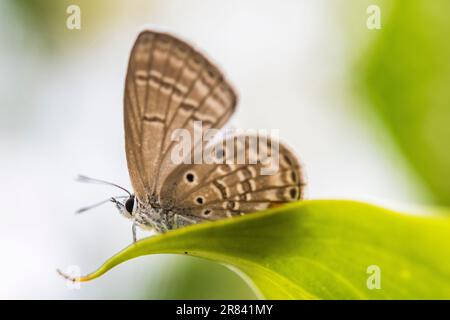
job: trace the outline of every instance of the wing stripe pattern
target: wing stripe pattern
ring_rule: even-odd
[[[233,113],[236,102],[235,94],[216,67],[188,44],[168,34],[151,31],[144,31],[138,37],[132,50],[127,73],[124,100],[127,161],[131,179],[137,198],[141,201],[148,201],[158,197],[162,184],[169,174],[175,169],[176,165],[170,161],[170,152],[174,145],[171,140],[172,133],[175,129],[182,128],[193,131],[188,128],[193,121],[202,120],[206,127],[220,128]]]

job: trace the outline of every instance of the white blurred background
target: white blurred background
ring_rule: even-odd
[[[217,62],[237,89],[241,100],[230,125],[241,128],[280,129],[280,135],[299,155],[307,176],[307,198],[352,198],[398,207],[413,200],[419,204],[425,193],[414,185],[400,155],[389,147],[386,137],[375,132],[373,121],[369,127],[352,106],[361,102],[354,99],[348,85],[352,60],[357,54],[349,43],[365,39],[348,39],[343,21],[347,18],[337,1],[192,1],[98,1],[95,7],[81,3],[82,21],[81,30],[65,30],[66,6],[55,6],[57,45],[42,40],[24,15],[18,18],[17,7],[6,1],[0,2],[0,173],[3,208],[0,212],[0,272],[3,276],[0,285],[0,298],[171,298],[196,296],[189,293],[192,281],[211,297],[252,297],[252,293],[238,277],[224,267],[186,257],[159,255],[144,257],[121,265],[99,279],[81,286],[80,290],[70,290],[54,270],[79,265],[83,274],[92,271],[106,259],[131,243],[131,224],[121,217],[112,205],[107,205],[78,216],[73,213],[78,208],[120,193],[113,188],[75,183],[73,178],[80,173],[130,186],[125,160],[122,103],[124,80],[129,52],[138,32],[146,26],[170,31],[188,40]],[[364,33],[366,11],[352,12],[352,19],[361,19],[361,28]],[[173,292],[180,284],[188,287],[179,296]],[[198,270],[210,270],[202,275]],[[227,279],[227,285],[219,279]]]

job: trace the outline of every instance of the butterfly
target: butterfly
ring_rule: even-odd
[[[113,199],[122,216],[133,220],[133,238],[136,242],[136,227],[146,230],[154,230],[160,233],[197,223],[229,218],[255,212],[284,203],[301,199],[304,185],[302,171],[296,156],[285,146],[269,138],[256,135],[248,136],[236,134],[212,143],[202,138],[207,131],[221,129],[235,111],[237,102],[236,93],[218,68],[189,44],[169,34],[146,30],[139,34],[131,51],[125,83],[124,104],[125,147],[129,174],[134,192],[123,202]],[[173,138],[175,133],[182,129],[196,137],[195,126],[199,121],[202,125],[196,138],[191,143],[188,154],[181,163],[173,159],[174,152],[179,146]],[[269,165],[266,160],[276,154],[278,163],[277,170],[274,174],[261,174]],[[194,158],[199,154],[198,149],[209,155],[210,161],[197,163]]]

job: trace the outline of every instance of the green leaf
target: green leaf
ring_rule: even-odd
[[[92,274],[75,280],[87,281],[98,277],[122,262],[144,255],[165,253],[184,254],[205,258],[231,266],[253,285],[262,298],[273,299],[379,299],[450,298],[450,218],[441,216],[415,216],[398,213],[371,205],[350,201],[318,200],[300,202],[263,212],[238,218],[210,223],[206,223],[184,228],[141,240],[118,253]],[[368,267],[373,265],[380,267],[381,288],[369,290],[367,286]]]

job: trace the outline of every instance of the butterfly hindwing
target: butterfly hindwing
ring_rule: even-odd
[[[167,179],[162,189],[163,205],[173,208],[177,214],[197,220],[216,220],[254,212],[302,198],[304,182],[300,166],[295,156],[286,147],[279,143],[277,153],[273,158],[277,157],[278,165],[276,170],[270,174],[262,174],[269,165],[268,161],[264,162],[260,154],[250,147],[248,141],[243,142],[239,137],[233,137],[227,141],[233,141],[234,154],[230,156],[229,149],[225,149],[223,153],[224,158],[221,164],[204,164],[180,165]],[[245,163],[238,163],[238,154],[245,154]],[[255,156],[253,160],[257,159],[256,163],[251,164],[249,160],[251,154]],[[274,142],[266,139],[265,143],[269,145]],[[255,150],[261,150],[261,143],[259,148]],[[225,144],[221,142],[220,147]]]

